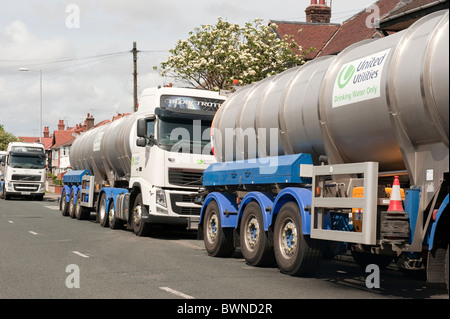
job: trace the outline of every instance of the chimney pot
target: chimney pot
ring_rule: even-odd
[[[87,131],[88,130],[94,127],[94,120],[93,116],[88,113],[88,115],[85,121],[85,125]]]
[[[306,15],[306,22],[313,23],[330,23],[331,17],[331,9],[328,5],[327,7],[325,0],[319,0],[319,4],[317,4],[317,0],[313,1],[311,1],[311,5],[307,7],[305,11]]]
[[[59,130],[64,130],[65,128],[64,120],[59,120],[58,129]]]

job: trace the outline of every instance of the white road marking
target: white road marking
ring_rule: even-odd
[[[195,299],[195,297],[188,295],[185,294],[178,291],[172,289],[168,287],[158,287],[161,289],[168,292],[180,297],[187,299]]]
[[[59,210],[59,206],[43,206],[46,208],[53,210]]]
[[[13,221],[7,221],[11,224],[13,224],[15,222]]]
[[[81,253],[77,251],[72,251],[73,253],[84,258],[89,258],[89,256],[85,254]]]
[[[33,231],[29,231],[30,234],[34,235],[38,235],[39,234]]]

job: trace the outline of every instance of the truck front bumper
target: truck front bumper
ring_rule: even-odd
[[[13,182],[8,182],[10,183],[5,183],[4,188],[5,186],[5,192],[7,195],[28,196],[43,196],[45,193],[45,184],[43,183],[35,183]]]

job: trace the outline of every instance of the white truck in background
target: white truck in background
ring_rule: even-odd
[[[45,193],[46,158],[44,145],[41,143],[10,142],[8,146],[6,153],[0,156],[1,171],[3,176],[0,186],[0,193],[5,200],[9,200],[11,196],[25,196],[35,198],[42,201]]]

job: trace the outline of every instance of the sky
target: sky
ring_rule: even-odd
[[[48,126],[51,133],[56,129],[60,119],[69,127],[83,122],[89,112],[95,119],[95,123],[111,118],[118,113],[128,113],[133,111],[133,59],[132,55],[133,41],[137,42],[138,96],[143,89],[173,82],[171,78],[162,78],[152,69],[168,58],[170,49],[174,47],[179,39],[187,39],[189,32],[204,24],[215,24],[219,16],[228,22],[242,25],[257,18],[263,19],[266,24],[270,20],[305,21],[305,10],[311,0],[168,0],[162,1],[146,0],[2,0],[0,14],[0,123],[6,131],[16,136],[40,136],[40,76],[42,72],[42,127]],[[332,0],[332,23],[341,23],[372,4],[376,0]],[[19,71],[22,67],[29,71]]]

